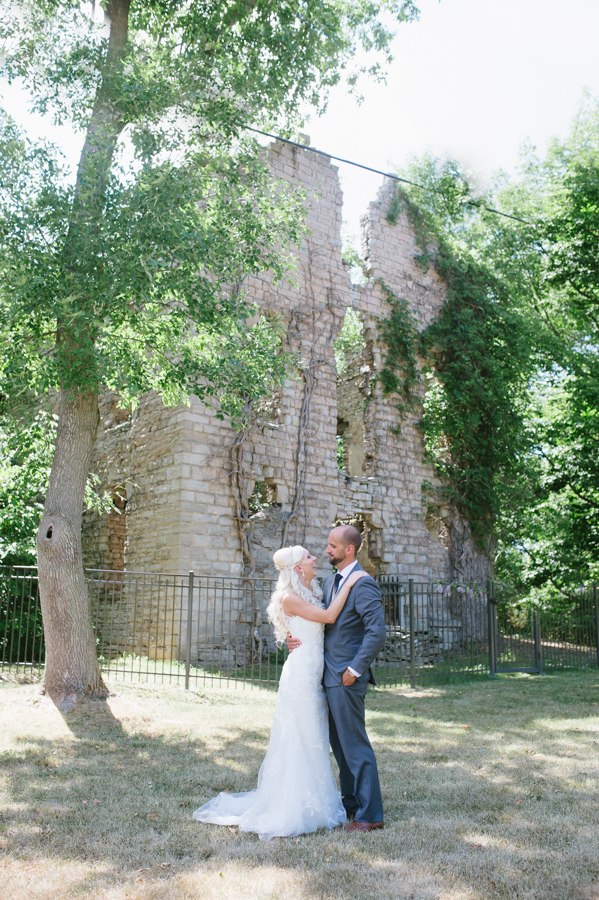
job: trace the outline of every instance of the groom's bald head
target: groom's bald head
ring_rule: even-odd
[[[351,525],[340,525],[335,528],[329,533],[327,551],[331,564],[337,568],[341,568],[345,565],[354,561],[362,542],[362,538],[358,529]]]
[[[361,535],[357,528],[351,525],[341,525],[332,530],[331,534],[336,536],[339,541],[346,547],[350,545],[353,546],[355,553],[359,551],[362,541]]]

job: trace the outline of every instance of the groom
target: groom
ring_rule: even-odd
[[[330,742],[339,767],[342,798],[348,817],[355,820],[344,830],[364,832],[383,828],[383,809],[376,761],[365,727],[365,698],[368,682],[375,684],[370,665],[385,643],[386,627],[380,590],[375,580],[368,576],[359,580],[351,590],[345,605],[335,623],[325,626],[324,651],[324,684],[329,706]],[[326,553],[338,573],[328,576],[323,585],[324,604],[327,609],[339,588],[353,570],[363,570],[356,558],[361,542],[361,535],[354,526],[342,525],[330,531]],[[300,642],[288,636],[289,650],[295,649]]]

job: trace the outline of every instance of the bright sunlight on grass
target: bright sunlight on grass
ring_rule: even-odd
[[[193,810],[220,790],[251,790],[267,745],[275,698],[271,691],[214,688],[187,693],[175,688],[121,684],[108,703],[91,703],[77,715],[62,716],[34,685],[1,684],[0,897],[15,900],[47,900],[76,898],[150,900],[364,900],[446,900],[512,898],[528,900],[599,900],[599,673],[574,673],[546,677],[512,676],[489,681],[411,691],[405,687],[368,695],[368,725],[379,761],[386,812],[386,830],[368,835],[346,835],[338,831],[264,843],[233,828],[200,825],[190,817]]]

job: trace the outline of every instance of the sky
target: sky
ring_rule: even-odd
[[[389,172],[404,164],[411,155],[429,151],[438,156],[450,155],[474,170],[483,182],[498,168],[514,173],[523,141],[531,141],[542,153],[552,136],[565,136],[585,88],[599,98],[599,0],[420,0],[420,21],[398,26],[393,52],[395,57],[384,85],[362,82],[364,101],[361,106],[340,86],[332,93],[327,113],[305,125],[314,147]],[[375,195],[382,178],[340,164],[346,233],[358,234],[359,218]]]
[[[314,147],[388,172],[404,164],[410,155],[429,151],[439,156],[450,155],[474,170],[482,182],[497,168],[514,173],[522,143],[529,140],[542,152],[552,136],[565,136],[584,89],[599,98],[599,0],[415,0],[421,11],[419,22],[398,25],[386,85],[364,79],[360,87],[365,99],[360,106],[341,84],[332,92],[326,114],[312,119],[305,128]],[[358,235],[360,215],[364,213],[383,179],[346,165],[339,165],[344,198],[344,234]],[[27,115],[27,102],[18,88],[0,84],[0,94],[8,111],[36,137],[45,135],[63,146],[68,156],[78,156],[82,138],[66,129],[52,129],[47,121]]]

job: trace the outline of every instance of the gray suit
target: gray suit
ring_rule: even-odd
[[[376,822],[383,820],[383,808],[375,757],[365,729],[364,711],[365,697],[368,683],[375,683],[369,665],[385,644],[386,628],[380,589],[375,580],[370,577],[359,580],[351,590],[343,610],[334,624],[325,626],[323,680],[329,705],[329,721],[331,746],[339,767],[341,791],[347,815],[354,815],[357,821]],[[342,685],[342,675],[348,666],[362,674],[349,688]],[[325,607],[329,606],[334,583],[334,574],[324,581],[323,592]],[[358,564],[352,571],[363,570]]]

